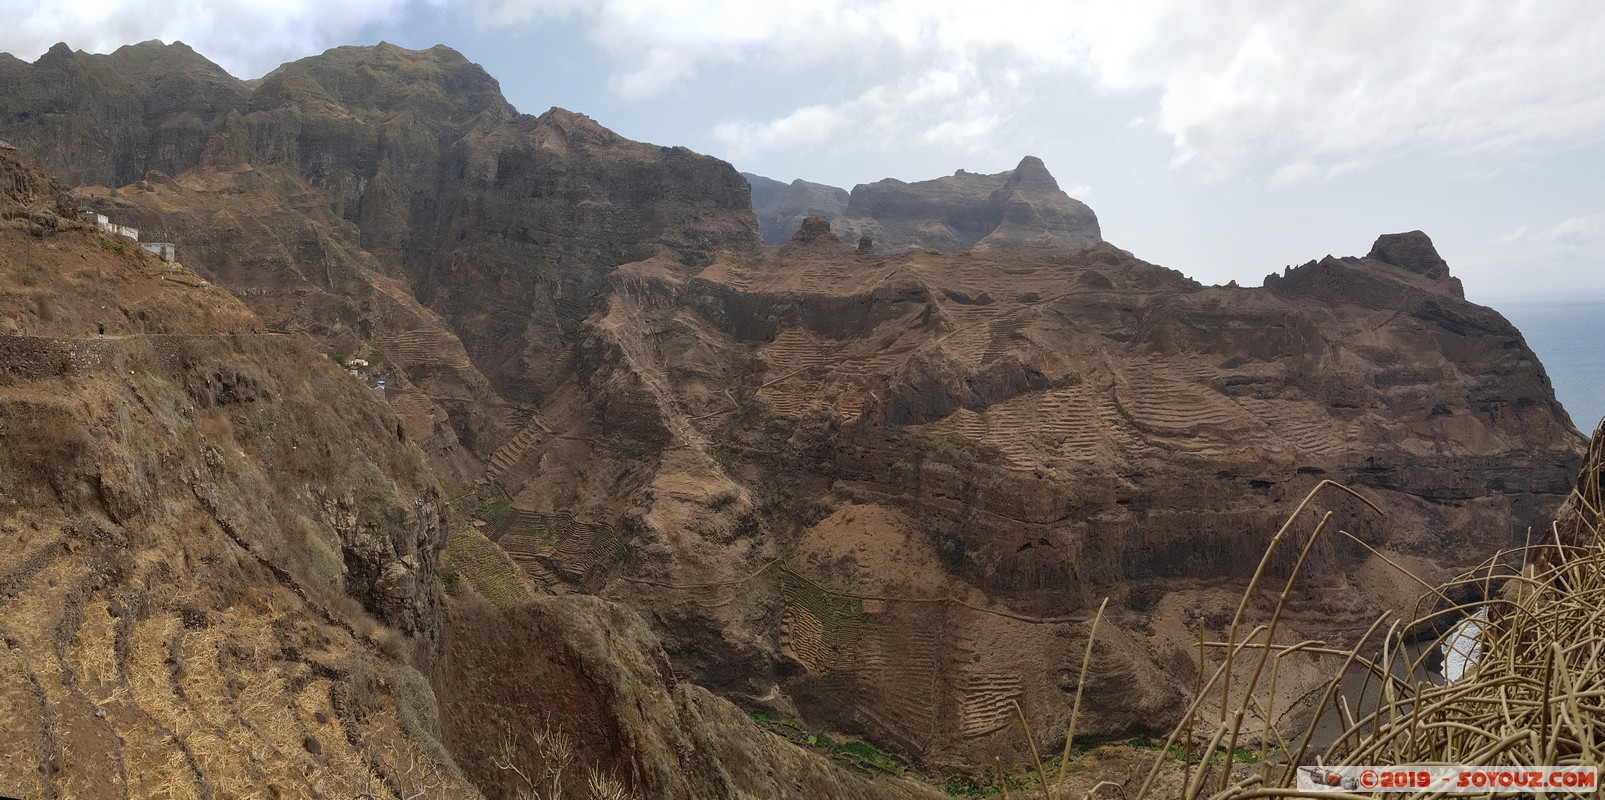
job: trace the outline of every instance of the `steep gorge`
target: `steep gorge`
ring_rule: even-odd
[[[514,767],[540,781],[542,797],[926,797],[935,795],[916,782],[866,779],[763,730],[730,704],[675,679],[656,638],[631,611],[591,598],[533,598],[515,577],[512,593],[529,599],[509,611],[452,584],[471,564],[440,564],[449,539],[474,536],[454,513],[428,456],[410,441],[406,421],[298,334],[258,333],[260,321],[244,303],[192,272],[80,221],[63,187],[0,147],[0,467],[0,708],[8,722],[0,736],[0,794],[23,797],[501,797],[529,788]],[[590,701],[583,714],[559,714],[561,698]]]
[[[518,115],[484,72],[449,49],[343,48],[284,66],[252,85],[237,81],[186,48],[144,44],[99,57],[56,48],[33,65],[0,59],[0,134],[72,178],[82,203],[180,244],[180,259],[277,329],[302,332],[334,355],[378,354],[404,436],[420,445],[454,487],[487,464],[473,495],[482,527],[544,593],[596,594],[640,611],[662,638],[673,675],[772,714],[866,737],[939,769],[1024,757],[1010,702],[1022,705],[1041,742],[1062,734],[1092,608],[1108,594],[1115,610],[1097,650],[1083,730],[1103,738],[1164,727],[1192,677],[1187,647],[1199,622],[1218,628],[1268,536],[1317,481],[1341,480],[1379,499],[1389,519],[1338,503],[1340,524],[1426,574],[1475,562],[1543,519],[1569,488],[1582,444],[1519,333],[1493,311],[1469,303],[1423,233],[1383,236],[1368,257],[1314,261],[1252,288],[1207,287],[1102,242],[1091,210],[1067,197],[1036,158],[1005,174],[859,186],[837,221],[809,218],[780,247],[763,247],[747,183],[730,165],[686,150],[631,142],[570,111]],[[1326,583],[1308,586],[1293,630],[1339,636],[1415,592],[1407,580],[1356,546],[1328,544],[1314,554]],[[642,786],[652,770],[623,759]],[[514,625],[545,630],[513,610]]]

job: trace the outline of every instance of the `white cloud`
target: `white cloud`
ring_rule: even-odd
[[[1031,0],[802,0],[416,0],[131,0],[94,3],[0,0],[0,49],[31,59],[57,41],[100,52],[142,39],[184,40],[238,75],[253,77],[287,59],[314,53],[411,12],[458,13],[490,30],[530,29],[560,18],[578,24],[613,64],[609,86],[624,99],[646,98],[696,80],[713,68],[733,67],[776,83],[825,73],[856,76],[859,84],[841,97],[807,96],[769,120],[732,119],[719,125],[720,140],[743,152],[808,147],[823,124],[824,108],[867,144],[899,141],[964,153],[980,153],[1033,104],[1071,108],[1087,90],[1136,98],[1144,105],[1132,123],[1170,138],[1173,165],[1206,180],[1266,169],[1277,184],[1327,177],[1409,151],[1486,153],[1593,140],[1605,134],[1604,5],[1592,0],[1430,0],[1336,4],[1248,0],[1207,4],[1184,0],[1132,0],[1119,4],[1074,0],[1049,5]]]
[[[988,123],[964,103],[942,102],[929,110],[912,101],[877,110],[873,134],[913,130],[952,132],[953,148],[966,152],[1025,102],[1056,102],[1067,84],[1157,98],[1148,122],[1173,142],[1173,164],[1206,179],[1224,177],[1267,155],[1283,165],[1270,180],[1284,182],[1334,175],[1411,147],[1464,153],[1583,139],[1605,133],[1605,57],[1598,56],[1605,35],[1605,7],[1591,0],[1423,0],[1419,2],[1330,4],[1248,0],[1226,3],[1138,0],[1117,5],[1078,0],[1049,5],[1021,0],[831,0],[755,3],[744,0],[601,0],[583,10],[568,0],[473,0],[469,6],[483,20],[504,21],[571,12],[588,19],[593,38],[617,60],[614,89],[628,98],[650,96],[720,64],[779,73],[864,64],[864,95],[834,105],[845,116],[864,109],[865,97],[932,80],[940,73],[962,78],[972,90],[991,92]]]
[[[1084,200],[1092,195],[1093,189],[1089,184],[1078,184],[1064,189],[1066,194],[1075,199]]]
[[[1318,177],[1324,180],[1329,180],[1335,177],[1361,168],[1367,163],[1361,159],[1351,159],[1339,162],[1323,167],[1310,158],[1299,158],[1276,169],[1267,181],[1271,187],[1285,187],[1310,181]]]
[[[500,0],[496,2],[471,2],[469,6],[478,22],[486,28],[500,28],[542,22],[552,19],[564,18],[587,7],[585,0]],[[430,0],[432,5],[441,6],[454,5],[453,0]]]
[[[994,140],[1008,119],[997,92],[978,71],[965,67],[936,66],[903,76],[895,82],[873,85],[856,96],[833,104],[814,104],[769,121],[729,120],[714,126],[714,137],[729,148],[727,155],[737,159],[768,152],[804,148],[824,141],[843,129],[850,128],[858,144],[867,147],[894,147],[917,143],[953,153],[992,154]]]
[[[1548,239],[1558,245],[1566,247],[1585,247],[1605,242],[1605,212],[1585,217],[1570,218],[1558,224],[1545,235]]]
[[[1300,159],[1284,165],[1276,170],[1269,179],[1270,185],[1279,187],[1292,185],[1306,181],[1319,174],[1320,170],[1310,159]]]
[[[65,42],[75,49],[107,53],[121,46],[146,40],[183,41],[237,76],[256,78],[283,62],[345,43],[368,25],[393,19],[407,6],[407,0],[342,0],[336,3],[317,0],[130,0],[123,2],[34,2],[30,0],[0,0],[0,17],[7,21],[0,29],[0,50],[30,61],[58,42]]]
[[[1529,225],[1523,225],[1508,233],[1495,238],[1491,241],[1500,244],[1528,243],[1559,249],[1579,250],[1597,248],[1605,255],[1605,212],[1585,216],[1568,218],[1547,229],[1533,231]]]
[[[721,123],[714,128],[714,136],[737,153],[759,152],[767,150],[796,148],[825,141],[835,133],[844,120],[844,116],[839,110],[820,105],[802,107],[783,118],[761,123],[734,121]]]
[[[1498,244],[1511,244],[1521,240],[1526,236],[1529,226],[1523,225],[1505,234],[1494,238],[1492,241]]]
[[[1351,159],[1333,164],[1328,168],[1325,177],[1328,179],[1353,171],[1357,170],[1367,165],[1367,162],[1363,159]]]
[[[1495,281],[1479,281],[1476,285],[1489,293],[1489,299],[1512,297],[1565,297],[1572,298],[1598,296],[1605,289],[1605,212],[1564,219],[1551,226],[1522,225],[1507,233],[1493,238],[1488,247],[1477,250],[1484,271],[1506,278],[1501,287],[1494,288]]]

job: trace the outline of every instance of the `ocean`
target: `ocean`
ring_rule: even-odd
[[[1590,434],[1605,414],[1605,299],[1581,300],[1502,302],[1494,307],[1518,328],[1547,371],[1559,400],[1569,413],[1574,423],[1585,435]]]

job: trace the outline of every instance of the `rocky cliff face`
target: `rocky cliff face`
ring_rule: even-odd
[[[1040,159],[1027,155],[1014,170],[987,176],[961,170],[951,176],[911,183],[890,179],[855,187],[849,196],[833,187],[798,180],[789,185],[754,175],[746,175],[753,187],[753,207],[767,244],[781,244],[798,230],[804,217],[818,215],[828,219],[843,240],[855,245],[865,236],[877,252],[894,252],[916,246],[946,252],[1015,248],[1029,246],[1076,250],[1102,241],[1096,216],[1089,207],[1065,194]]]
[[[483,574],[466,555],[441,570],[448,525],[446,495],[400,415],[295,334],[263,333],[251,308],[194,273],[80,221],[64,187],[5,148],[0,150],[0,452],[0,639],[0,706],[7,716],[0,793],[19,796],[289,796],[452,797],[509,796],[531,787],[502,764],[529,767],[544,797],[937,797],[917,781],[872,780],[760,729],[735,706],[675,679],[655,638],[633,612],[597,599],[573,598],[493,608],[465,585]],[[564,699],[584,704],[585,713],[555,714]],[[150,193],[186,192],[177,184]]]
[[[216,325],[256,323],[250,309],[186,269],[162,262],[120,237],[106,237],[7,188],[0,188],[0,218],[25,210],[26,227],[0,226],[0,439],[0,552],[0,704],[8,721],[0,791],[16,796],[200,796],[255,791],[301,794],[440,789],[456,796],[472,795],[431,730],[435,705],[425,678],[441,633],[435,585],[446,523],[444,495],[420,451],[404,441],[392,410],[295,336],[216,335]],[[35,197],[64,197],[60,186],[0,151],[0,187],[33,186]]]
[[[1082,729],[1095,737],[1142,730],[1177,711],[1197,624],[1222,625],[1268,537],[1317,481],[1334,479],[1367,491],[1389,510],[1385,524],[1353,502],[1332,504],[1340,525],[1430,573],[1513,543],[1567,491],[1580,442],[1521,336],[1494,312],[1462,301],[1448,280],[1375,258],[1326,260],[1293,270],[1258,289],[1206,287],[1105,245],[1074,253],[864,254],[839,243],[818,217],[760,264],[726,259],[694,272],[651,261],[620,268],[585,351],[589,407],[553,405],[541,413],[556,437],[539,437],[502,477],[519,508],[568,510],[589,520],[615,520],[625,534],[623,590],[667,628],[676,664],[729,693],[754,699],[780,693],[813,723],[861,733],[937,764],[972,764],[1021,752],[1009,701],[1019,701],[1047,740],[1063,726],[1091,610],[1105,594],[1115,599],[1114,624],[1092,665],[1098,692]],[[1413,598],[1416,587],[1355,545],[1324,544],[1312,558],[1331,583],[1313,588],[1294,629],[1334,637],[1364,626],[1378,608]],[[541,556],[554,533],[514,520],[496,534],[543,575],[606,569],[591,557]]]
[[[105,57],[88,55],[58,43],[31,65],[0,53],[0,84],[8,100],[0,118],[12,143],[42,159],[50,171],[72,184],[95,183],[119,186],[140,179],[151,170],[174,174],[192,166],[201,158],[212,131],[225,114],[241,105],[250,92],[243,83],[181,43],[169,46],[153,41],[121,48]]]
[[[565,370],[548,368],[563,363],[601,280],[613,266],[661,252],[693,263],[718,248],[757,246],[746,183],[729,166],[686,150],[628,142],[579,115],[556,109],[538,118],[514,113],[487,74],[446,47],[413,52],[394,47],[343,48],[281,67],[249,87],[185,47],[148,43],[99,57],[57,47],[32,66],[10,58],[4,64],[7,107],[0,134],[82,186],[81,197],[97,209],[157,236],[181,241],[181,258],[198,273],[229,285],[273,327],[311,333],[338,355],[367,357],[376,349],[394,368],[390,382],[413,396],[410,425],[438,432],[431,449],[447,457],[460,447],[486,457],[498,437],[511,435],[523,421],[515,407],[555,390]],[[170,127],[198,130],[196,143],[169,146]],[[179,92],[170,85],[173,74],[217,90]]]
[[[753,211],[759,225],[764,243],[770,245],[780,245],[786,242],[807,217],[817,215],[830,219],[840,218],[848,205],[850,194],[842,189],[797,179],[789,184],[749,173],[741,173],[750,184]]]
[[[1315,261],[1252,289],[1204,286],[1099,241],[1095,218],[1029,157],[1012,172],[858,187],[839,221],[814,216],[779,248],[761,248],[746,181],[727,165],[685,150],[631,142],[570,111],[516,115],[481,71],[444,47],[418,52],[384,46],[342,49],[280,68],[216,117],[194,163],[129,185],[108,161],[78,196],[179,240],[182,258],[278,325],[308,332],[344,354],[380,350],[433,424],[402,424],[444,464],[458,446],[485,459],[484,482],[463,500],[541,593],[599,593],[640,611],[654,627],[674,675],[774,716],[864,737],[943,770],[1026,757],[1011,703],[1019,702],[1042,742],[1063,734],[1092,609],[1107,594],[1113,610],[1095,651],[1081,730],[1095,738],[1165,727],[1191,682],[1196,626],[1221,627],[1269,535],[1320,479],[1343,480],[1376,498],[1391,515],[1381,522],[1355,502],[1330,501],[1339,523],[1427,577],[1519,540],[1568,489],[1582,444],[1520,335],[1494,312],[1468,303],[1423,234],[1384,236],[1368,257]],[[1287,626],[1313,638],[1338,638],[1417,588],[1360,547],[1330,541],[1315,550],[1314,581]],[[46,81],[41,65],[13,65],[0,136],[49,155],[105,141],[97,95]],[[620,747],[614,772],[678,792],[651,752]],[[39,96],[63,109],[48,143],[21,116]],[[702,764],[696,786],[753,785]],[[685,744],[671,734],[619,726],[617,737]],[[509,618],[535,629],[559,624],[538,615]],[[1289,687],[1315,678],[1288,668]],[[647,668],[630,680],[668,681]]]

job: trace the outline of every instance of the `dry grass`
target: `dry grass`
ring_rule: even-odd
[[[542,728],[526,741],[512,730],[504,730],[498,744],[498,751],[491,761],[500,770],[516,777],[518,785],[512,796],[517,800],[553,800],[574,795],[569,785],[577,783],[576,767],[585,757],[576,750],[573,739],[563,732],[548,726]],[[581,791],[586,800],[637,800],[638,795],[610,776],[591,768],[587,771]]]
[[[1245,612],[1269,561],[1308,505],[1324,492],[1343,491],[1376,508],[1369,500],[1335,482],[1319,484],[1271,541],[1223,641],[1199,640],[1199,681],[1190,705],[1139,785],[1100,783],[1084,796],[1175,797],[1174,770],[1181,767],[1180,797],[1243,800],[1274,797],[1360,797],[1336,792],[1301,793],[1296,787],[1299,765],[1598,765],[1605,761],[1605,579],[1605,437],[1596,432],[1581,481],[1550,530],[1522,548],[1498,553],[1478,567],[1439,587],[1426,584],[1414,620],[1382,614],[1358,643],[1345,648],[1317,641],[1280,642],[1276,634],[1293,587],[1315,542],[1329,531],[1332,514],[1324,514],[1309,535],[1267,621],[1243,632]],[[1304,731],[1288,731],[1260,722],[1279,718],[1273,706],[1281,660],[1294,654],[1316,654],[1332,660],[1331,677]],[[1481,655],[1466,675],[1446,685],[1428,678],[1422,662],[1455,633],[1455,622],[1481,608],[1489,613],[1480,633]],[[1258,768],[1247,774],[1212,754],[1237,752],[1240,742],[1259,749]],[[1037,797],[1064,800],[1063,774],[1057,787],[1038,763]],[[1356,673],[1363,675],[1360,707],[1342,688]],[[1322,742],[1316,733],[1335,716],[1339,733]],[[1074,713],[1065,749],[1074,735]]]

